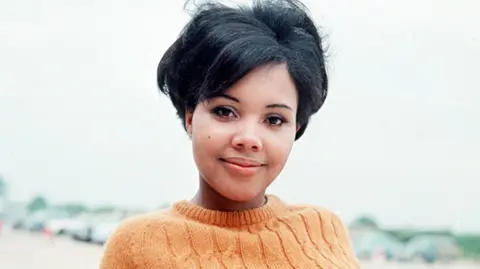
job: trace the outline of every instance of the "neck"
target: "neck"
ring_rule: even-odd
[[[200,178],[200,183],[198,191],[192,199],[191,202],[203,208],[218,211],[243,211],[262,207],[266,203],[265,193],[263,192],[258,195],[254,198],[250,200],[246,201],[235,201],[227,198],[223,196],[216,191],[202,178]]]

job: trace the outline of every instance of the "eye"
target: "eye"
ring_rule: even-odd
[[[266,122],[270,125],[275,126],[280,126],[287,122],[285,121],[287,120],[283,120],[285,119],[281,117],[276,115],[271,115],[266,118]]]
[[[228,118],[235,117],[235,115],[233,109],[226,107],[217,107],[213,109],[212,112],[213,113],[218,116],[224,118]]]

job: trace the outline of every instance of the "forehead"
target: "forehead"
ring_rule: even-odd
[[[297,105],[297,91],[294,83],[288,71],[286,64],[274,64],[258,67],[250,72],[225,92],[235,96],[243,102],[257,102],[266,103],[264,102],[276,103],[280,102],[296,109]]]

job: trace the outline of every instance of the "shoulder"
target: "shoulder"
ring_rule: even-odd
[[[111,234],[106,242],[100,268],[103,269],[127,269],[136,268],[139,259],[142,255],[141,251],[142,251],[145,240],[150,240],[149,238],[154,234],[153,231],[157,230],[170,220],[168,210],[145,213],[130,217],[122,221]]]
[[[293,205],[289,205],[287,206],[290,212],[303,215],[305,216],[314,217],[318,218],[318,221],[324,224],[329,224],[337,228],[342,228],[343,230],[346,226],[339,216],[339,215],[335,213],[331,210],[324,207],[305,204],[295,204]]]
[[[288,208],[290,211],[291,215],[297,216],[301,216],[307,227],[311,227],[311,229],[320,229],[323,237],[328,236],[336,237],[342,241],[341,243],[348,243],[349,239],[349,233],[346,225],[339,216],[331,210],[324,207],[311,205],[301,204],[297,204],[295,205],[289,205]]]
[[[290,213],[284,218],[300,219],[312,241],[318,247],[323,250],[325,255],[330,255],[339,261],[344,261],[356,268],[360,268],[360,264],[356,256],[347,226],[340,216],[331,210],[324,207],[309,205],[304,205],[299,204],[295,205],[288,205]]]
[[[156,211],[135,215],[128,218],[122,221],[117,227],[111,235],[107,243],[111,242],[115,242],[115,240],[119,240],[123,242],[128,241],[133,245],[141,243],[141,239],[148,235],[149,235],[170,224],[176,220],[169,209],[164,210]]]
[[[156,211],[152,212],[144,213],[129,217],[125,219],[121,222],[119,224],[111,235],[109,240],[119,237],[125,240],[128,239],[130,240],[135,239],[136,235],[144,232],[149,229],[152,225],[157,225],[163,222],[167,219],[167,215],[166,211]]]

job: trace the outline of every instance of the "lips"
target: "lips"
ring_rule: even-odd
[[[246,168],[250,168],[263,166],[266,164],[265,163],[254,159],[246,158],[234,157],[231,157],[227,158],[220,158],[220,161],[228,163],[239,166],[240,167]]]
[[[234,157],[227,158],[221,158],[219,159],[227,171],[236,178],[248,179],[252,179],[254,175],[260,171],[266,165],[265,163],[255,159],[242,158]]]

